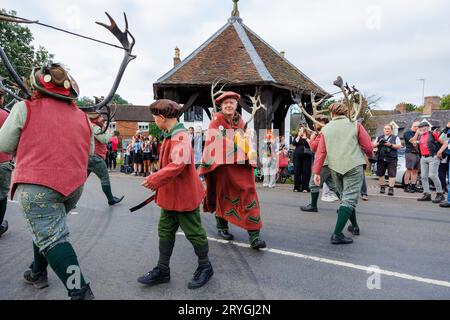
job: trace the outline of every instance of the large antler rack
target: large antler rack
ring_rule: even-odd
[[[301,110],[304,115],[309,119],[316,125],[320,127],[324,126],[323,124],[316,120],[316,116],[324,113],[328,111],[324,109],[319,111],[319,108],[326,100],[330,98],[330,95],[325,95],[321,100],[317,101],[315,100],[317,93],[313,92],[310,93],[311,96],[312,114],[308,113],[306,109],[306,105],[302,102],[302,97],[304,90],[298,89],[292,92],[292,98],[293,100]],[[316,131],[311,129],[310,129],[312,131]]]
[[[217,98],[226,91],[223,89],[229,84],[229,80],[225,79],[226,78],[219,77],[214,80],[211,86],[211,95],[213,110],[213,114],[218,112],[217,104],[215,102],[216,98]],[[220,89],[216,89],[219,87],[220,85]]]
[[[354,122],[358,120],[363,110],[366,103],[366,100],[359,90],[354,86],[350,87],[346,82],[344,87],[344,81],[342,77],[338,76],[336,80],[332,83],[336,86],[340,88],[344,96],[342,102],[346,104],[348,108],[348,118]]]
[[[252,111],[250,119],[246,122],[244,129],[245,130],[246,130],[248,126],[254,118],[259,110],[264,109],[262,110],[267,110],[267,107],[262,103],[261,98],[260,92],[260,88],[257,88],[255,94],[256,95],[250,96],[252,95],[247,95],[251,102],[251,109]]]

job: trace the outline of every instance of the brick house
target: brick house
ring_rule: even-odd
[[[365,127],[373,139],[374,138],[383,134],[383,129],[384,125],[389,123],[393,125],[395,134],[402,138],[405,130],[409,129],[414,121],[428,121],[433,129],[440,128],[444,128],[450,120],[450,110],[440,110],[440,97],[425,97],[425,106],[423,112],[407,112],[405,103],[401,103],[396,106],[394,110],[373,110],[372,113],[373,116],[365,123]]]
[[[151,123],[154,123],[154,119],[149,109],[149,106],[123,105],[118,105],[117,110],[110,124],[109,128],[114,131],[119,131],[119,137],[122,141],[122,145],[125,147],[138,130],[145,136],[149,136],[149,128]]]

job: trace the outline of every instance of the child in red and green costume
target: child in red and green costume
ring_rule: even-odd
[[[255,249],[266,248],[266,243],[260,239],[260,231],[262,227],[260,212],[260,207],[253,174],[254,166],[250,163],[253,159],[255,153],[250,150],[248,142],[242,139],[245,126],[240,114],[236,112],[240,95],[233,92],[226,92],[214,101],[221,106],[221,111],[214,115],[208,130],[203,158],[199,173],[204,175],[207,187],[207,193],[204,203],[204,212],[216,213],[217,226],[219,235],[226,240],[233,240],[233,235],[228,232],[228,222],[247,230],[249,234],[251,247]]]
[[[152,270],[139,278],[138,282],[150,286],[171,281],[169,264],[175,242],[176,232],[180,226],[187,238],[191,243],[198,258],[198,267],[188,285],[189,290],[199,288],[206,284],[213,275],[213,270],[208,257],[208,243],[206,233],[201,223],[199,207],[205,195],[205,191],[195,168],[192,148],[187,129],[176,120],[180,115],[181,108],[178,104],[170,100],[162,99],[149,106],[157,126],[164,131],[164,140],[159,155],[159,171],[149,177],[141,184],[145,187],[156,191],[156,203],[161,209],[161,215],[158,227],[159,243],[159,258],[158,265]]]

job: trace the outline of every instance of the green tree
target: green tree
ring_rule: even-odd
[[[441,110],[450,110],[450,94],[448,95],[444,95],[441,100]]]
[[[84,96],[77,100],[77,105],[81,107],[85,107],[91,105],[95,104],[94,103],[94,100],[88,97],[86,97]]]
[[[113,97],[112,102],[111,100],[111,104],[124,105],[128,105],[132,104],[130,103],[119,95],[119,94],[116,93]]]
[[[34,39],[33,35],[29,28],[21,24],[3,21],[0,21],[0,46],[2,47],[19,76],[24,77],[28,79],[32,67],[41,66],[45,61],[50,61],[54,59],[54,55],[48,52],[45,48],[41,46],[36,50],[32,44],[31,44]],[[0,64],[0,75],[5,78],[8,84],[11,79],[3,64]],[[11,15],[16,15],[16,11],[7,11],[4,9],[0,9],[0,12]]]
[[[162,131],[155,123],[151,123],[149,127],[149,134],[154,137],[156,137],[159,139],[157,140],[161,140],[163,132]]]

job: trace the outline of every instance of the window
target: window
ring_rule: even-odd
[[[138,130],[141,131],[145,132],[149,131],[149,123],[145,122],[139,122],[138,125]]]
[[[117,125],[116,127],[116,122],[110,122],[109,126],[109,130],[116,131]]]
[[[203,120],[203,108],[199,106],[195,106],[193,107],[192,107],[184,113],[184,121],[187,122],[202,122]]]

